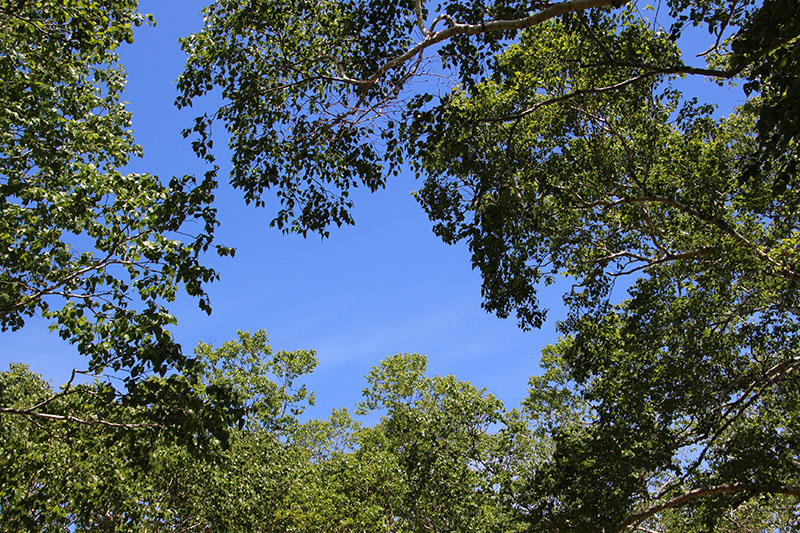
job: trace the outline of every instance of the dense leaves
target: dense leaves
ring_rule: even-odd
[[[201,115],[186,135],[194,134],[194,147],[199,156],[213,160],[213,124],[221,120],[228,133],[233,155],[232,184],[244,191],[246,201],[265,206],[264,191],[273,188],[280,204],[271,223],[287,231],[327,233],[329,225],[351,224],[349,190],[363,185],[373,191],[384,185],[387,175],[397,174],[404,151],[398,144],[400,123],[391,119],[403,109],[404,88],[426,68],[422,51],[448,39],[453,30],[453,17],[465,17],[457,32],[476,37],[478,46],[463,38],[444,43],[439,51],[444,61],[455,64],[466,84],[483,71],[481,60],[500,48],[504,28],[486,33],[479,28],[493,16],[504,17],[542,7],[542,3],[451,5],[439,7],[446,12],[426,26],[428,8],[409,2],[304,2],[220,0],[205,8],[205,28],[182,41],[190,60],[179,80],[178,107],[190,106],[204,95],[219,89],[225,103],[214,112]],[[430,95],[411,99],[410,110],[430,99]],[[584,0],[578,4],[600,5],[612,2]],[[545,19],[564,12],[558,8],[546,12]],[[450,30],[433,31],[449,23]]]
[[[493,461],[489,425],[500,420],[504,412],[498,399],[452,377],[426,378],[424,357],[416,355],[393,356],[371,371],[359,413],[366,414],[377,408],[386,415],[374,428],[364,428],[344,410],[335,411],[328,420],[298,421],[306,397],[302,385],[290,395],[291,384],[317,364],[312,352],[272,352],[262,331],[214,349],[204,344],[198,347],[201,393],[214,385],[230,384],[248,408],[244,428],[231,427],[230,448],[217,447],[200,457],[153,428],[129,426],[116,436],[97,424],[73,425],[69,421],[35,417],[1,418],[0,458],[4,458],[0,488],[0,515],[8,528],[59,528],[143,531],[160,530],[314,531],[439,530],[512,531],[522,526],[500,502],[490,469],[479,465]],[[53,394],[48,385],[20,365],[0,374],[3,403],[28,404]],[[94,414],[102,385],[65,390],[48,404],[48,412],[69,411],[85,417]],[[106,404],[109,415],[120,415],[124,405]]]
[[[195,454],[225,443],[244,410],[237,393],[224,383],[204,387],[192,357],[184,352],[168,330],[177,322],[166,308],[182,288],[210,313],[204,285],[218,276],[198,260],[211,245],[216,222],[213,206],[214,172],[210,171],[198,185],[192,175],[163,180],[149,174],[125,174],[121,169],[141,153],[130,129],[131,116],[120,99],[126,77],[114,51],[123,42],[132,42],[132,29],[146,21],[131,0],[102,1],[0,1],[0,168],[0,331],[21,329],[31,317],[42,317],[89,362],[62,391],[55,392],[15,366],[0,387],[0,416],[5,442],[2,521],[9,529],[39,529],[39,525],[73,516],[76,522],[112,529],[121,523],[105,522],[104,509],[124,504],[125,522],[137,521],[136,501],[124,499],[126,469],[131,462],[146,462],[149,439],[165,439]],[[64,455],[75,440],[86,441],[80,471],[70,471]],[[103,379],[93,386],[78,385],[81,373]],[[3,353],[9,360],[25,359],[25,353]],[[67,506],[62,499],[70,493],[75,497]],[[45,431],[33,437],[28,429]],[[218,246],[223,255],[232,251]]]
[[[187,360],[166,329],[176,321],[163,305],[174,299],[181,284],[210,313],[203,285],[217,277],[214,271],[198,263],[199,255],[211,245],[215,222],[212,206],[214,179],[212,172],[198,185],[192,176],[174,177],[166,183],[148,174],[123,174],[120,169],[141,152],[130,131],[130,116],[120,98],[126,78],[114,52],[121,42],[132,41],[132,27],[144,22],[133,0],[94,2],[56,0],[44,2],[4,1],[0,4],[0,68],[4,86],[0,101],[0,322],[2,330],[22,328],[28,316],[41,315],[49,319],[61,336],[90,358],[89,369],[100,371],[107,367],[127,371],[132,379],[149,370],[163,374],[169,367],[181,367]]]
[[[648,501],[640,496],[637,502],[619,488],[621,477],[639,484],[653,463],[655,445],[635,444],[594,424],[591,406],[570,391],[556,349],[547,352],[548,373],[531,381],[530,395],[519,410],[507,411],[495,397],[451,376],[427,377],[425,357],[414,354],[390,356],[370,371],[357,414],[380,419],[373,427],[364,426],[345,409],[335,410],[327,420],[300,420],[306,396],[302,384],[289,396],[285,369],[294,368],[292,381],[297,384],[316,362],[312,352],[272,352],[262,331],[216,348],[199,346],[201,392],[221,383],[232,385],[249,408],[243,428],[231,427],[230,447],[215,446],[199,456],[161,430],[130,426],[113,434],[96,422],[76,425],[64,420],[29,417],[2,418],[0,512],[5,525],[13,529],[47,529],[150,531],[230,530],[245,531],[486,531],[619,530],[624,524],[645,521],[649,531],[734,531],[797,527],[797,503],[791,488],[759,480],[746,486],[716,485],[702,506],[690,498],[679,509],[667,504],[658,516],[637,514]],[[20,365],[0,374],[2,401],[25,405],[52,394],[49,386]],[[48,404],[48,413],[65,409],[86,417],[96,412],[103,386],[97,384],[77,390],[68,388]],[[127,408],[114,402],[103,404],[109,416],[120,415]],[[746,463],[752,451],[736,456]],[[763,446],[763,434],[751,435]],[[618,489],[608,492],[609,481]]]
[[[559,327],[563,339],[549,352],[556,381],[539,381],[527,408],[541,414],[556,398],[573,407],[526,430],[547,435],[550,461],[514,463],[526,471],[509,490],[531,526],[565,530],[608,530],[657,524],[668,515],[677,529],[734,527],[755,494],[781,509],[786,495],[797,497],[799,468],[796,394],[798,385],[798,283],[797,78],[798,3],[792,0],[725,2],[665,1],[649,13],[638,3],[573,0],[558,4],[503,2],[398,3],[333,3],[318,12],[290,3],[280,17],[302,16],[307,25],[263,33],[243,13],[260,13],[268,26],[277,15],[269,3],[220,1],[209,6],[205,29],[185,41],[190,60],[182,79],[181,105],[219,87],[226,105],[200,119],[196,148],[205,155],[208,129],[219,118],[233,134],[234,183],[260,204],[268,187],[282,200],[274,223],[298,231],[325,231],[330,223],[349,222],[347,189],[363,183],[374,189],[407,161],[424,181],[417,197],[445,243],[466,242],[483,280],[484,308],[502,317],[516,316],[522,328],[541,327],[546,311],[537,300],[538,285],[569,277],[574,284],[564,297],[570,315]],[[738,109],[718,110],[700,95],[686,94],[686,77],[707,77],[729,91],[741,84]],[[242,130],[271,149],[251,151],[235,132]]]
[[[0,446],[0,516],[6,530],[49,530],[58,526],[80,531],[95,530],[151,531],[155,527],[180,531],[190,527],[201,516],[217,529],[235,529],[243,514],[228,515],[226,509],[237,504],[232,498],[237,490],[256,490],[257,479],[219,477],[246,459],[253,462],[271,444],[277,450],[283,446],[277,440],[302,411],[305,388],[290,394],[292,380],[317,364],[312,352],[272,352],[262,331],[252,336],[244,334],[216,349],[201,344],[196,351],[198,362],[188,376],[153,377],[137,384],[136,392],[121,396],[101,381],[86,385],[67,384],[57,392],[21,364],[0,375],[0,405]],[[264,463],[260,468],[274,467],[275,454],[263,457]],[[253,433],[238,434],[244,419]],[[231,410],[231,400],[244,412]],[[165,389],[176,397],[163,397]],[[248,448],[242,452],[242,439]],[[130,398],[138,394],[148,398]]]
[[[131,1],[0,2],[0,67],[7,90],[0,97],[0,209],[0,323],[4,329],[21,328],[28,317],[41,314],[90,358],[90,369],[129,371],[125,396],[105,383],[52,390],[21,366],[2,374],[2,519],[18,528],[329,531],[334,530],[726,531],[796,529],[800,491],[800,396],[798,134],[798,36],[798,0],[660,1],[649,15],[641,4],[610,0],[455,2],[217,0],[205,9],[205,28],[182,41],[189,60],[179,80],[178,107],[199,106],[205,94],[220,92],[222,107],[203,111],[184,133],[201,159],[214,164],[214,127],[223,124],[234,156],[231,180],[249,202],[266,206],[268,189],[279,198],[271,223],[286,231],[327,233],[329,226],[352,223],[350,190],[361,185],[375,191],[407,164],[424,180],[417,197],[445,243],[465,242],[483,279],[484,308],[502,317],[516,316],[521,328],[541,327],[547,313],[536,297],[540,284],[569,278],[561,340],[543,353],[544,375],[532,378],[528,399],[509,412],[495,397],[453,377],[427,377],[421,355],[392,356],[371,370],[357,415],[382,415],[370,428],[338,409],[328,420],[300,421],[304,403],[314,399],[297,381],[317,364],[311,352],[270,352],[263,332],[214,349],[201,344],[195,362],[184,356],[166,329],[175,319],[164,309],[181,284],[209,310],[202,285],[217,276],[197,260],[212,244],[214,170],[201,180],[122,174],[119,169],[138,154],[119,95],[125,80],[113,51],[142,20]],[[707,77],[729,91],[741,86],[740,107],[721,110],[686,89],[683,77]],[[186,237],[185,224],[199,219],[201,232]]]
[[[515,312],[523,327],[540,326],[543,315],[536,298],[536,283],[564,273],[576,282],[565,298],[571,314],[558,328],[565,336],[557,349],[582,398],[591,403],[595,417],[585,431],[557,433],[554,462],[530,478],[529,492],[546,500],[533,513],[560,528],[609,530],[652,518],[648,512],[690,493],[697,499],[726,488],[695,516],[696,523],[713,529],[754,492],[797,493],[798,465],[794,393],[798,385],[797,246],[796,173],[786,171],[785,160],[795,158],[793,145],[763,132],[791,128],[791,120],[773,122],[764,112],[767,90],[725,119],[714,119],[711,107],[684,100],[677,88],[652,72],[679,71],[681,63],[672,39],[665,33],[651,33],[645,24],[624,17],[601,20],[592,25],[566,22],[533,28],[499,57],[494,74],[469,92],[457,91],[444,100],[417,153],[427,180],[419,197],[445,241],[467,240],[484,280],[485,306],[503,317]],[[613,288],[627,277],[629,299],[620,301]],[[628,523],[624,516],[638,506],[644,514]],[[755,172],[752,160],[775,161]]]

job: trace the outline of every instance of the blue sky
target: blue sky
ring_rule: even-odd
[[[523,333],[512,320],[501,320],[481,310],[480,277],[472,270],[465,245],[447,246],[433,235],[429,221],[410,193],[419,185],[408,175],[391,181],[386,189],[374,194],[359,191],[354,195],[356,227],[333,228],[329,239],[284,235],[268,226],[270,211],[245,206],[242,196],[225,183],[227,161],[224,152],[219,152],[221,186],[217,204],[221,223],[217,242],[237,248],[236,258],[219,259],[210,254],[205,259],[219,270],[222,280],[209,287],[213,312],[210,317],[199,311],[194,300],[184,296],[170,307],[179,320],[174,332],[186,351],[201,341],[217,344],[236,337],[236,330],[267,329],[274,349],[315,349],[321,364],[307,382],[317,394],[317,407],[310,414],[324,418],[332,407],[351,406],[358,401],[364,384],[363,375],[383,358],[394,353],[413,352],[428,354],[431,373],[453,374],[497,394],[511,408],[524,396],[529,375],[537,373],[540,347],[555,340],[553,326],[559,314],[560,296],[551,290],[552,318],[543,330]],[[133,114],[133,128],[145,158],[130,164],[130,171],[154,173],[167,180],[171,175],[202,174],[205,170],[180,132],[202,108],[178,111],[172,104],[176,94],[175,82],[186,60],[176,40],[201,28],[200,0],[141,1],[140,11],[156,15],[157,27],[142,27],[136,32],[134,44],[121,48],[121,59],[129,75],[125,97]],[[86,363],[41,320],[32,320],[19,332],[0,334],[0,368],[6,369],[9,362],[25,362],[56,385],[66,381],[72,368],[84,368]],[[222,146],[222,131],[219,127],[216,146]]]

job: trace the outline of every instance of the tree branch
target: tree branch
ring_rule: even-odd
[[[719,494],[739,492],[751,492],[755,494],[781,494],[800,497],[800,487],[791,486],[782,484],[755,484],[734,483],[721,485],[691,490],[660,504],[653,506],[646,510],[630,516],[613,531],[621,532],[630,526],[635,525],[663,510],[681,505],[697,497]]]
[[[415,0],[415,6],[418,26],[425,37],[427,37],[430,35],[430,31],[426,28],[422,12],[422,0]]]
[[[365,80],[361,81],[363,91],[374,85],[385,74],[416,56],[426,49],[440,42],[462,35],[474,35],[497,32],[520,30],[529,28],[561,15],[574,12],[578,12],[597,7],[613,6],[618,7],[627,3],[631,0],[571,0],[566,2],[557,3],[529,17],[509,20],[495,20],[478,24],[453,24],[447,28],[433,33],[428,32],[427,37],[404,53],[388,61]]]
[[[116,428],[127,429],[149,428],[160,427],[158,424],[150,424],[146,423],[138,424],[111,422],[103,419],[93,420],[82,419],[69,415],[60,415],[10,408],[0,407],[0,413],[20,415],[30,418],[40,418],[52,420],[72,422],[82,425],[94,426],[99,425]]]
[[[781,276],[792,281],[800,282],[800,274],[775,259],[757,245],[745,237],[729,224],[720,218],[715,216],[709,215],[687,205],[674,198],[655,195],[651,193],[638,198],[631,199],[635,201],[661,203],[673,206],[678,210],[714,226],[740,243],[754,250],[758,256],[765,260],[776,268]]]
[[[602,94],[608,92],[613,92],[643,80],[657,75],[667,73],[664,71],[657,71],[653,70],[615,84],[603,87],[579,90],[538,102],[529,108],[518,113],[491,118],[487,118],[480,120],[483,122],[502,122],[514,120],[518,120],[534,112],[543,107],[566,101],[583,96]]]

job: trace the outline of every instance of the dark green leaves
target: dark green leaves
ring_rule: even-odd
[[[369,31],[369,22],[359,18],[360,10],[354,5],[331,2],[240,2],[222,1],[206,8],[206,26],[202,32],[188,37],[182,43],[191,57],[179,82],[178,106],[191,105],[195,99],[215,88],[220,90],[225,103],[214,115],[214,119],[222,121],[230,135],[230,144],[234,152],[232,183],[245,192],[245,200],[264,205],[263,193],[274,188],[281,207],[271,223],[286,231],[325,233],[328,226],[350,223],[348,190],[364,184],[373,191],[384,184],[381,167],[370,138],[374,130],[357,107],[375,98],[373,92],[354,80],[367,74],[358,70],[371,68],[353,63],[350,58],[360,55],[358,48],[363,42],[357,35]],[[211,118],[199,119],[192,131],[200,136],[193,145],[201,157],[211,157]],[[376,23],[371,46],[401,46],[392,40],[395,30],[380,33]]]

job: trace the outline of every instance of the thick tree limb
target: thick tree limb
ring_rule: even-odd
[[[734,483],[721,485],[691,490],[660,504],[653,506],[646,510],[630,516],[613,531],[621,532],[630,526],[634,525],[666,509],[681,505],[697,497],[736,492],[750,492],[754,494],[781,494],[800,497],[800,487],[791,486],[782,484],[755,484]]]
[[[417,19],[417,23],[422,33],[426,37],[430,35],[430,31],[426,28],[425,23],[423,18],[422,7],[422,0],[415,0],[415,6]]]
[[[447,28],[437,32],[425,30],[426,38],[409,49],[404,53],[388,61],[365,80],[361,80],[358,84],[365,90],[375,84],[383,75],[410,60],[431,46],[454,37],[464,35],[466,36],[497,32],[520,30],[529,28],[561,15],[569,13],[579,12],[593,8],[610,6],[617,7],[626,4],[631,0],[572,0],[555,4],[535,14],[525,18],[506,20],[496,20],[478,24],[466,24],[454,23]],[[421,7],[418,13],[418,19],[421,24]]]

